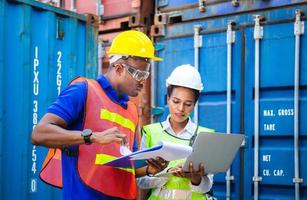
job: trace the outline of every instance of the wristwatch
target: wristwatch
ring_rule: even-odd
[[[89,145],[90,144],[92,143],[90,139],[91,134],[92,136],[93,131],[90,129],[84,129],[81,133],[82,137],[83,136],[85,144]]]

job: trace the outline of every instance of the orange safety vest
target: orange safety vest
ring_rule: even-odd
[[[97,191],[110,196],[126,199],[136,199],[136,185],[134,169],[128,168],[116,168],[102,165],[107,162],[115,159],[121,156],[119,150],[121,144],[113,143],[106,145],[93,144],[89,145],[79,145],[78,156],[78,170],[81,180],[89,187]],[[87,80],[87,94],[84,123],[84,129],[90,129],[97,133],[113,127],[118,127],[119,131],[127,135],[128,141],[129,139],[130,150],[132,150],[134,140],[134,136],[138,119],[136,106],[129,100],[127,109],[123,108],[109,99],[97,81],[93,80]],[[40,173],[40,178],[45,182],[58,187],[62,187],[61,160],[61,151],[58,149],[50,149],[43,165],[43,167]],[[73,82],[76,82],[85,79],[79,78]]]

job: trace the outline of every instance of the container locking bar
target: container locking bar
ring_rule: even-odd
[[[227,119],[227,126],[226,128],[227,134],[231,134],[231,84],[232,76],[231,78],[232,60],[232,45],[235,41],[235,31],[233,31],[233,27],[235,24],[235,22],[231,20],[229,21],[228,22],[226,39],[227,47]],[[226,174],[225,181],[226,179],[226,200],[230,200],[231,194],[231,181],[234,181],[235,177],[231,175],[231,169],[229,169]]]
[[[202,36],[200,34],[201,29],[201,25],[194,25],[194,66],[198,71],[199,69],[199,48],[202,47]],[[198,102],[196,102],[194,109],[194,121],[197,125],[198,123]]]
[[[300,170],[299,165],[299,111],[299,88],[300,70],[299,72],[300,65],[299,60],[300,62],[300,36],[304,34],[304,22],[300,20],[303,13],[301,10],[296,10],[296,19],[294,24],[295,46],[295,57],[294,76],[295,74],[294,81],[294,158],[295,178],[294,176],[293,181],[295,184],[295,200],[299,200],[300,198],[300,186],[299,184],[303,182],[303,180],[299,175]]]
[[[254,186],[254,200],[258,200],[258,195],[259,183],[262,179],[262,177],[259,177],[259,173],[258,175],[259,169],[259,67],[260,59],[259,55],[260,47],[259,49],[260,43],[260,39],[264,38],[263,37],[263,28],[260,23],[264,18],[263,17],[259,15],[255,15],[254,35],[255,45],[255,69],[254,98],[254,174],[253,178]]]

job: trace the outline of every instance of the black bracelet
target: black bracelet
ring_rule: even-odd
[[[149,166],[147,164],[146,170],[146,174],[147,176],[152,177],[153,175],[154,174],[149,174],[148,170],[149,168]]]

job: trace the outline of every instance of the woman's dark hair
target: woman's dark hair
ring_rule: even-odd
[[[182,86],[169,85],[167,88],[167,96],[170,97],[174,89],[175,88],[180,87]],[[200,92],[197,90],[189,88],[189,89],[193,90],[195,103],[197,102],[200,95]]]

